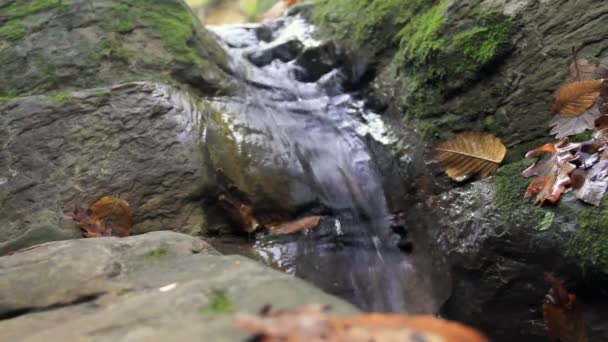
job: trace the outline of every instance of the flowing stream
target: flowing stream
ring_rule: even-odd
[[[341,84],[347,78],[341,68],[328,68],[320,78],[312,80],[307,75],[319,73],[318,67],[303,67],[297,57],[307,50],[319,49],[321,43],[313,38],[314,27],[299,17],[288,17],[265,24],[230,25],[209,27],[223,42],[241,86],[239,96],[217,100],[215,105],[222,108],[222,115],[235,114],[221,119],[227,122],[240,152],[256,162],[254,168],[266,170],[269,175],[287,175],[284,182],[266,192],[279,192],[286,202],[304,206],[323,208],[325,216],[317,230],[285,236],[257,235],[253,247],[259,257],[285,271],[308,280],[329,292],[343,297],[366,311],[411,312],[433,313],[437,311],[444,297],[434,284],[430,258],[422,253],[406,253],[397,247],[400,237],[390,228],[394,222],[385,191],[400,192],[399,188],[386,189],[384,172],[378,163],[378,152],[385,159],[391,159],[386,150],[371,152],[370,141],[378,147],[392,142],[395,138],[383,123],[380,116],[365,108],[362,101],[342,89]],[[310,54],[316,59],[324,58]]]

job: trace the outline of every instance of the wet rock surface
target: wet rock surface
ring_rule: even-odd
[[[572,218],[582,205],[572,196],[566,196],[555,211],[547,211],[550,221],[544,220],[526,207],[509,211],[497,205],[492,181],[480,181],[432,198],[427,202],[431,210],[422,205],[417,208],[421,212],[432,213],[424,218],[435,223],[426,225],[432,229],[436,241],[434,248],[445,254],[452,269],[453,287],[451,296],[441,311],[447,318],[456,319],[479,328],[497,341],[543,341],[548,340],[542,317],[542,301],[549,288],[544,273],[551,272],[563,279],[570,291],[576,293],[588,325],[591,341],[603,341],[608,339],[606,322],[597,318],[608,309],[606,297],[601,285],[605,280],[598,271],[582,267],[572,243],[577,227]]]
[[[194,237],[171,232],[154,232],[129,238],[101,238],[50,243],[0,259],[0,313],[0,339],[27,341],[73,340],[110,341],[190,341],[194,340],[217,341],[243,341],[249,335],[235,328],[235,318],[242,313],[256,313],[267,303],[281,309],[314,303],[331,305],[334,313],[348,314],[357,312],[353,307],[318,290],[305,282],[265,267],[251,260],[237,256],[222,256],[206,243]]]
[[[167,86],[150,83],[133,83],[111,87],[72,92],[60,101],[50,96],[36,96],[19,98],[0,104],[0,141],[3,147],[0,151],[0,240],[3,250],[25,247],[23,241],[31,240],[33,235],[39,235],[30,243],[59,239],[55,236],[75,237],[80,236],[77,227],[70,217],[76,203],[89,206],[103,196],[119,196],[128,201],[136,211],[134,233],[170,229],[196,234],[203,230],[204,220],[200,206],[202,168],[197,136],[201,119],[200,115],[186,95]],[[8,241],[15,241],[13,247],[9,249]]]

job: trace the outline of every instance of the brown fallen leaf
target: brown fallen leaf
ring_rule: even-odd
[[[388,342],[396,341],[403,342],[416,342],[420,341],[435,342],[490,342],[487,338],[472,329],[458,323],[443,320],[429,316],[413,316],[382,314],[370,314],[351,317],[331,317],[324,313],[324,306],[313,305],[291,310],[280,310],[274,311],[268,307],[263,310],[260,317],[250,316],[237,320],[237,326],[261,336],[258,341],[265,342]]]
[[[218,202],[227,214],[228,220],[238,228],[249,233],[255,232],[260,226],[260,224],[254,215],[253,206],[237,202],[225,195],[220,195],[218,198]]]
[[[276,225],[269,225],[265,228],[272,234],[278,234],[276,235],[285,234],[290,234],[311,229],[315,228],[319,225],[321,218],[320,216],[309,216],[292,221],[283,223]]]
[[[133,212],[128,203],[124,200],[114,197],[107,196],[102,198],[86,210],[78,204],[75,207],[73,218],[78,224],[81,229],[85,237],[115,236],[124,237],[129,236],[133,225]]]
[[[561,283],[551,274],[547,272],[546,276],[552,287],[544,299],[542,307],[543,311],[543,319],[549,336],[561,342],[588,342],[586,327],[581,312],[576,302],[576,296],[568,293]]]
[[[482,179],[487,177],[493,174],[504,159],[507,150],[503,143],[498,138],[491,134],[475,132],[466,132],[458,135],[453,138],[442,143],[436,148],[438,155],[438,160],[448,176],[456,181],[463,181],[478,173]]]
[[[577,167],[571,163],[577,157],[569,151],[579,148],[580,144],[572,144],[566,139],[557,144],[546,144],[525,154],[527,158],[534,158],[542,156],[534,165],[523,171],[522,175],[527,178],[532,177],[537,177],[529,184],[524,198],[528,199],[536,195],[534,203],[542,205],[547,200],[552,203],[556,203],[571,181],[570,175]]]
[[[569,118],[581,115],[593,106],[600,95],[601,90],[604,85],[604,79],[600,79],[598,80],[590,80],[570,83],[560,87],[556,93],[556,98],[551,110],[551,114]]]

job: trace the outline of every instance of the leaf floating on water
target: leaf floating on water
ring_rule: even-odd
[[[525,177],[537,177],[529,184],[524,198],[528,199],[536,195],[534,203],[542,205],[547,200],[552,203],[556,203],[564,192],[571,181],[570,175],[576,168],[575,164],[570,163],[577,157],[569,151],[581,145],[577,144],[572,144],[567,139],[557,144],[547,144],[531,151],[526,154],[526,158],[533,158],[542,156],[536,163],[527,169],[521,174]]]
[[[268,342],[298,342],[302,341],[311,342],[389,342],[393,341],[408,342],[426,341],[431,342],[489,342],[489,340],[476,331],[461,324],[447,321],[428,316],[413,316],[382,314],[372,314],[341,318],[328,316],[324,311],[324,307],[316,305],[310,305],[298,309],[273,311],[270,307],[265,307],[259,317],[251,316],[237,320],[238,326],[253,333],[262,335],[259,341]]]
[[[478,173],[482,179],[487,177],[493,174],[504,159],[507,150],[503,143],[498,138],[491,134],[474,132],[464,132],[449,140],[440,144],[436,149],[438,152],[438,160],[448,176],[456,181],[463,181]]]
[[[552,286],[545,298],[542,305],[543,313],[543,319],[549,336],[562,342],[586,342],[588,339],[584,320],[576,302],[576,296],[568,293],[561,283],[551,274],[547,272],[546,277]]]
[[[272,234],[290,234],[311,229],[315,228],[319,225],[321,218],[320,216],[309,216],[292,221],[283,223],[273,226],[267,226],[268,231]]]
[[[604,86],[604,79],[598,80],[590,80],[570,83],[563,86],[556,91],[556,98],[551,110],[552,115],[558,114],[562,117],[570,118],[578,116],[584,113],[593,106],[600,95],[601,88]]]
[[[107,196],[102,198],[86,210],[81,206],[77,204],[74,211],[73,218],[78,224],[81,229],[85,237],[91,237],[114,236],[124,237],[129,236],[133,225],[133,212],[128,203],[124,200],[114,197]]]

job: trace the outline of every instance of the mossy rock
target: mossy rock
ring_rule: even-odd
[[[86,0],[25,0],[21,1],[10,1],[0,9],[0,16],[5,21],[0,27],[0,61],[4,67],[0,72],[3,82],[0,86],[0,97],[5,100],[17,96],[86,88],[132,81],[158,81],[188,88],[202,95],[213,95],[231,92],[233,86],[227,73],[227,56],[211,34],[205,30],[182,0],[153,1],[133,0],[97,0],[95,6],[85,5]]]

